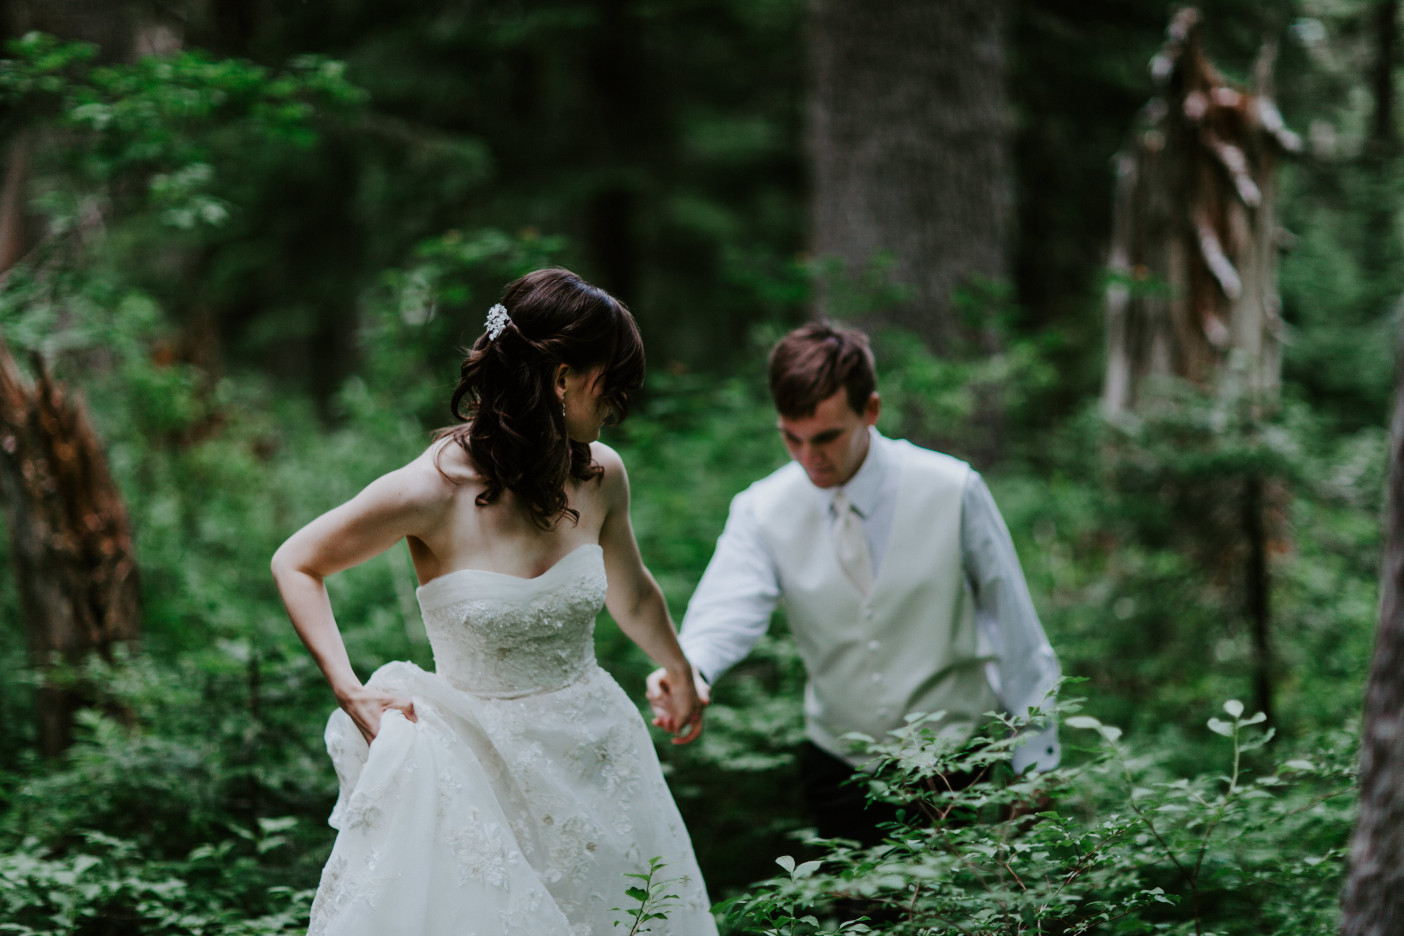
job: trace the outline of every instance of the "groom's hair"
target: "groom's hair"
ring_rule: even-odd
[[[799,327],[780,339],[771,350],[768,369],[769,387],[776,410],[785,418],[805,418],[813,414],[819,403],[843,389],[850,407],[856,413],[863,413],[869,399],[876,388],[875,362],[867,336],[859,331],[842,327],[825,319]]]

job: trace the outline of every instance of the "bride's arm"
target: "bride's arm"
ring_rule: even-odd
[[[432,479],[424,476],[421,465],[412,464],[374,480],[353,499],[314,519],[286,540],[271,559],[273,577],[294,627],[329,683],[341,708],[346,711],[368,742],[378,733],[382,713],[397,708],[413,721],[414,715],[410,700],[364,687],[354,672],[334,617],[324,582],[326,576],[368,560],[395,545],[403,537],[420,533],[433,515],[437,491]]]
[[[696,738],[701,731],[702,709],[707,700],[700,697],[694,682],[693,669],[682,651],[661,590],[641,559],[629,516],[629,485],[622,461],[612,449],[597,442],[593,448],[594,459],[606,470],[601,485],[607,508],[600,536],[608,580],[606,607],[621,629],[653,660],[665,669],[668,691],[663,703],[664,712],[654,722],[674,735],[674,743],[686,743]]]

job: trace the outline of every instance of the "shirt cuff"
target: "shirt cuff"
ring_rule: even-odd
[[[705,645],[699,645],[691,647],[686,639],[680,639],[680,645],[684,655],[702,676],[709,686],[713,684],[716,677],[720,676],[728,668],[722,665],[716,654],[710,653]]]
[[[1036,773],[1052,769],[1059,764],[1061,753],[1056,724],[1051,724],[1040,732],[1021,735],[1022,743],[1011,751],[1011,767],[1016,775],[1021,775],[1031,769]]]

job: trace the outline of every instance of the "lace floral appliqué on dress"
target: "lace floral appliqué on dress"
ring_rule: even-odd
[[[381,667],[367,684],[413,698],[417,722],[388,712],[374,744],[368,747],[346,714],[334,711],[325,735],[341,788],[330,822],[339,832],[313,905],[309,936],[528,936],[601,936],[616,932],[614,907],[628,906],[626,874],[646,870],[650,857],[663,857],[680,900],[654,931],[675,936],[714,936],[716,929],[690,843],[659,766],[647,728],[630,699],[593,659],[593,623],[607,589],[601,551],[592,545],[580,547],[533,580],[468,569],[442,576],[417,590],[435,659],[435,674],[401,661]]]

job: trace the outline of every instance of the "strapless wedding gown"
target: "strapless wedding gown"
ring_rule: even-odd
[[[687,832],[663,778],[647,727],[632,701],[593,658],[593,623],[607,590],[601,547],[587,544],[566,555],[546,573],[531,579],[474,570],[451,572],[418,588],[418,598],[434,654],[435,674],[405,662],[388,663],[367,684],[412,698],[418,722],[391,711],[369,748],[345,712],[333,712],[325,734],[341,790],[329,822],[339,833],[312,906],[309,936],[601,936],[625,932],[614,909],[638,906],[625,892],[656,856],[667,862],[659,877],[676,881],[665,891],[678,897],[649,932],[674,936],[715,936],[716,928]]]

